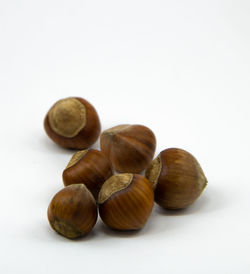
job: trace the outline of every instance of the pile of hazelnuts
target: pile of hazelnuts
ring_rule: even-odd
[[[47,134],[54,142],[63,147],[77,150],[70,160],[62,174],[63,182],[65,187],[54,196],[49,205],[47,214],[50,225],[55,231],[64,236],[71,239],[77,238],[85,235],[92,230],[97,221],[98,211],[103,222],[111,229],[124,231],[141,229],[146,223],[152,211],[155,202],[163,208],[172,210],[185,208],[193,203],[200,195],[207,184],[207,180],[197,160],[191,154],[184,150],[176,148],[170,148],[163,151],[153,160],[156,146],[156,139],[154,134],[148,127],[141,125],[118,125],[102,132],[100,138],[100,151],[90,148],[96,141],[100,135],[101,127],[98,115],[94,107],[87,101],[78,97],[71,97],[57,101],[49,110],[44,121],[44,127]],[[140,174],[145,170],[145,176]]]

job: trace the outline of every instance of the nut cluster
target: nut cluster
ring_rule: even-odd
[[[44,127],[47,134],[54,142],[65,148],[71,148],[79,150],[74,153],[62,174],[63,183],[65,187],[54,196],[49,205],[47,213],[50,225],[58,233],[70,239],[81,237],[90,232],[95,225],[99,214],[102,220],[109,228],[121,231],[138,230],[144,227],[150,216],[155,202],[164,209],[180,209],[185,208],[195,202],[207,185],[207,180],[196,158],[186,151],[178,148],[172,148],[164,150],[153,160],[156,147],[156,139],[154,134],[148,127],[141,125],[119,125],[103,131],[100,137],[100,151],[89,147],[96,141],[100,134],[101,128],[99,117],[94,107],[87,101],[78,97],[71,97],[57,101],[47,113],[44,122]],[[145,170],[145,177],[141,174]]]

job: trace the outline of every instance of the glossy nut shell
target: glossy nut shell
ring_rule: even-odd
[[[101,135],[100,142],[101,149],[111,162],[114,168],[119,172],[138,173],[142,172],[149,164],[153,158],[155,150],[156,144],[156,139],[154,133],[148,128],[144,126],[140,125],[120,125],[104,131]]]
[[[49,205],[47,213],[49,222],[51,226],[55,231],[64,236],[70,239],[78,238],[85,235],[92,230],[96,222],[97,218],[97,208],[96,203],[94,198],[85,185],[81,184],[71,185],[66,187],[57,193],[53,198]]]
[[[201,194],[207,184],[207,180],[201,167],[197,160],[191,154],[184,150],[176,148],[170,148],[161,152],[156,159],[154,159],[146,171],[145,175],[152,184],[155,192],[155,201],[162,207],[168,209],[180,209],[185,208],[195,202],[195,201]]]
[[[95,109],[89,102],[84,99],[77,97],[71,97],[60,100],[54,104],[48,112],[44,120],[44,127],[47,134],[53,141],[64,148],[83,149],[90,147],[97,139],[100,133],[100,129],[101,127],[98,115]]]
[[[137,230],[142,228],[146,223],[152,211],[154,203],[154,195],[152,187],[149,181],[144,176],[126,173],[122,174],[114,175],[105,182],[99,194],[99,210],[100,216],[104,223],[109,227],[116,230]]]
[[[97,199],[101,187],[106,180],[111,177],[113,173],[112,171],[112,167],[110,162],[104,154],[100,151],[93,149],[86,149],[88,150],[77,151],[72,157],[66,168],[63,172],[63,181],[65,186],[73,184],[81,184],[79,183],[85,184],[87,188],[91,191],[95,199]]]

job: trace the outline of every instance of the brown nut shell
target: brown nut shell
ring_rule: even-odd
[[[148,128],[144,126],[140,125],[119,125],[104,131],[101,135],[100,139],[100,143],[101,149],[111,162],[114,168],[119,172],[138,173],[142,172],[149,164],[153,158],[155,150],[156,144],[156,139],[154,133]]]
[[[88,189],[90,190],[96,200],[98,198],[98,194],[103,184],[108,178],[112,176],[113,172],[112,171],[112,167],[110,162],[104,154],[100,151],[93,149],[86,149],[88,150],[77,151],[72,157],[70,161],[67,166],[63,172],[63,181],[65,186],[73,184],[85,184]]]
[[[152,184],[154,189],[156,203],[162,207],[168,209],[180,209],[185,208],[195,202],[195,201],[201,194],[207,184],[207,180],[201,167],[197,160],[191,154],[184,150],[176,148],[171,148],[163,151],[153,160],[147,169],[145,175]]]
[[[101,127],[98,115],[95,109],[89,102],[82,98],[76,97],[69,97],[58,101],[54,104],[48,112],[44,120],[44,127],[47,134],[53,141],[64,148],[83,149],[90,147],[97,139],[100,133]]]
[[[142,228],[146,223],[152,211],[154,203],[154,195],[152,187],[149,181],[143,175],[135,175],[128,173],[114,175],[105,182],[99,194],[99,210],[100,216],[104,223],[109,227],[116,230],[120,230],[124,231],[129,230],[137,230]]]
[[[55,231],[64,236],[70,239],[78,238],[85,235],[92,230],[96,222],[97,218],[97,206],[94,198],[85,185],[81,184],[74,184],[66,187],[57,193],[53,198],[49,205],[47,213],[49,222],[51,226]]]

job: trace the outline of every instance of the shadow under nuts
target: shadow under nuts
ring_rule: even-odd
[[[154,195],[152,187],[149,181],[144,176],[126,173],[122,174],[114,175],[104,183],[99,194],[98,203],[99,201],[99,209],[100,217],[107,226],[113,229],[120,230],[137,230],[142,228],[147,221],[152,211],[154,203]]]
[[[172,148],[162,151],[157,158],[152,161],[146,172],[146,176],[153,185],[155,196],[155,201],[162,207],[168,209],[178,209],[185,208],[194,202],[201,194],[207,184],[207,180],[201,167],[196,159],[191,154],[184,150],[176,148]]]
[[[111,162],[114,168],[119,172],[140,173],[146,168],[153,158],[155,150],[156,144],[156,139],[154,133],[148,128],[144,126],[140,125],[119,125],[104,131],[101,135],[100,142],[101,149]]]
[[[96,200],[98,198],[98,194],[104,182],[113,175],[111,164],[110,162],[102,152],[94,149],[88,149],[86,150],[78,151],[73,155],[66,168],[63,172],[63,181],[65,186],[73,184],[81,184],[79,183],[85,184],[88,189],[90,190]]]
[[[85,235],[92,230],[96,222],[97,218],[97,209],[96,202],[94,198],[85,185],[81,184],[74,184],[66,187],[57,193],[53,198],[48,208],[48,219],[51,226],[55,231],[64,236],[71,239],[77,238]]]
[[[87,101],[81,98],[77,97],[71,97],[60,100],[54,104],[48,112],[45,118],[44,123],[44,127],[47,134],[54,142],[61,146],[66,148],[81,149],[87,148],[91,146],[97,139],[100,133],[100,127],[101,129],[99,118],[97,113],[93,106]]]

